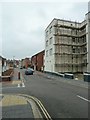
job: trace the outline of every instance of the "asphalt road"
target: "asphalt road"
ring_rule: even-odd
[[[35,97],[39,99],[43,104],[52,118],[88,118],[88,105],[90,102],[88,96],[88,87],[86,83],[85,82],[85,86],[81,81],[81,83],[77,81],[74,82],[73,80],[64,80],[63,78],[50,75],[42,73],[36,72],[32,75],[28,76],[24,75],[24,70],[21,70],[22,74],[23,74],[25,87],[19,87],[21,88],[15,87],[2,89],[2,93],[18,93],[27,94]]]

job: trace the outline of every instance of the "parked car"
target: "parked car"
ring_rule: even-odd
[[[25,75],[33,75],[34,70],[31,68],[29,68],[25,70]]]

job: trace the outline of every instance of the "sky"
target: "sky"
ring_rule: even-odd
[[[26,0],[26,2],[23,0],[18,0],[18,2],[13,0],[12,1],[8,0],[7,1],[3,0],[0,5],[0,54],[4,57],[8,59],[13,59],[13,57],[16,59],[21,59],[26,57],[30,57],[35,54],[45,49],[45,30],[48,25],[52,20],[52,19],[57,18],[62,19],[75,21],[80,22],[84,20],[85,19],[85,15],[88,11],[88,0],[76,2],[67,1],[69,2],[62,1],[64,2],[55,1],[49,2],[48,1],[44,2],[38,1],[39,2],[34,1],[34,2]]]

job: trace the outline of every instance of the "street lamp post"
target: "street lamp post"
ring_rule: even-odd
[[[15,62],[14,64],[15,61],[14,60],[15,56],[13,56],[13,69],[14,67]]]

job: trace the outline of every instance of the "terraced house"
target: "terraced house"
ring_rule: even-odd
[[[88,12],[85,16],[85,20],[80,23],[79,22],[75,22],[66,20],[58,19],[54,18],[48,26],[45,31],[46,35],[45,36],[45,71],[54,72],[67,73],[79,73],[90,72],[90,46],[89,48],[90,42],[90,12]]]

